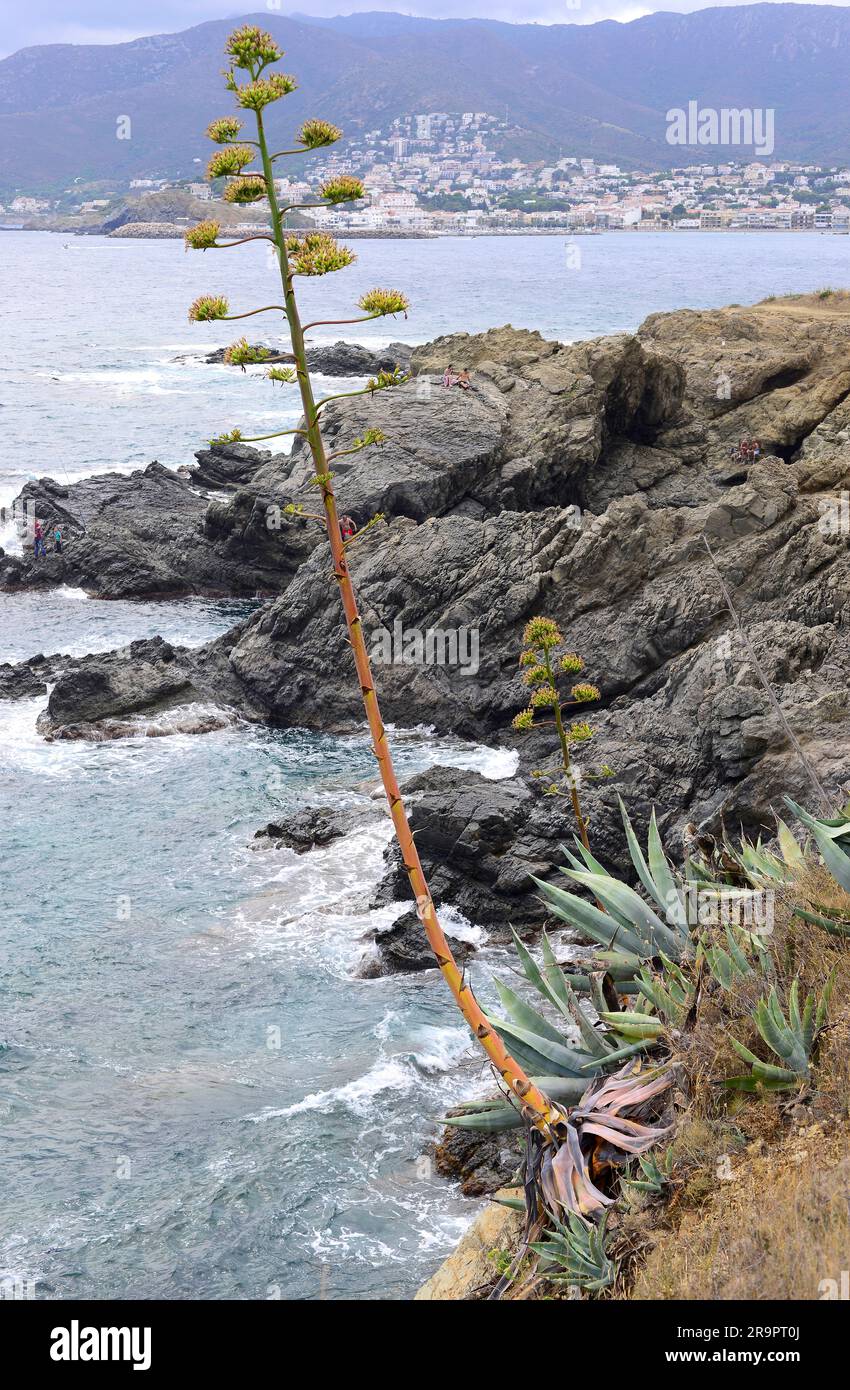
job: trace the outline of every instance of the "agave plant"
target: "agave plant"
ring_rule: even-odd
[[[616,994],[606,998],[601,974],[594,977],[590,988],[598,1011],[595,1019],[579,1000],[556,959],[547,933],[541,939],[542,969],[517,935],[512,933],[522,972],[538,994],[542,1003],[562,1021],[561,1026],[526,1001],[500,979],[493,980],[505,1016],[487,1015],[488,1022],[528,1073],[533,1083],[552,1100],[571,1107],[583,1098],[589,1079],[612,1069],[624,1059],[654,1046],[664,1029],[663,1021],[653,1016],[626,1013],[610,1006],[617,1003]],[[445,1122],[459,1128],[493,1131],[520,1127],[524,1122],[522,1111],[510,1096],[468,1103]]]
[[[312,231],[300,236],[284,229],[287,208],[280,205],[275,183],[275,165],[280,158],[302,156],[336,142],[342,132],[330,123],[313,119],[304,121],[292,147],[273,152],[265,123],[272,105],[296,89],[295,78],[277,71],[266,74],[283,56],[273,36],[248,23],[231,33],[226,46],[229,65],[224,82],[243,114],[250,113],[255,128],[256,140],[239,139],[243,122],[235,114],[213,121],[206,133],[222,150],[209,162],[208,177],[226,179],[225,200],[235,203],[268,202],[271,231],[222,242],[218,223],[209,219],[186,232],[187,247],[204,253],[254,240],[271,242],[279,271],[282,302],[233,314],[225,295],[201,295],[190,308],[190,320],[200,322],[242,319],[267,310],[284,315],[295,361],[294,369],[269,368],[271,382],[297,380],[304,420],[295,430],[275,431],[263,439],[291,433],[302,437],[311,452],[321,509],[317,514],[325,529],[331,553],[333,575],[339,590],[357,679],[392,820],[420,920],[439,967],[467,1024],[528,1119],[553,1144],[564,1118],[561,1108],[532,1083],[483,1013],[466,978],[461,974],[439,921],[402,800],[377,697],[366,642],[348,562],[350,543],[343,538],[332,466],[334,459],[380,442],[379,432],[370,431],[347,447],[328,455],[322,430],[324,408],[336,395],[317,400],[306,359],[305,332],[328,322],[303,323],[295,290],[296,276],[321,277],[352,264],[355,254],[325,232]],[[363,322],[408,311],[407,297],[395,289],[375,288],[359,298],[359,316],[346,322]],[[363,197],[364,189],[358,180],[346,176],[325,182],[313,207],[331,207]],[[382,371],[354,396],[397,387],[406,379],[400,371]],[[229,356],[241,366],[263,359],[240,339]],[[246,167],[258,159],[258,170]],[[228,438],[243,438],[236,430]]]
[[[760,973],[768,974],[771,967],[770,958],[758,934],[740,930],[736,931],[726,923],[725,934],[728,949],[702,938],[697,960],[704,959],[710,974],[723,989],[729,990],[736,981]],[[751,954],[747,955],[748,948]]]
[[[546,1209],[556,1218],[564,1211],[586,1217],[602,1211],[617,1200],[597,1186],[600,1175],[624,1161],[621,1155],[640,1155],[668,1134],[668,1127],[646,1122],[651,1103],[672,1085],[672,1073],[667,1066],[641,1071],[639,1061],[631,1060],[618,1073],[592,1082],[581,1102],[569,1113],[566,1140],[555,1153],[550,1150],[543,1153],[540,1174],[540,1185]]]
[[[751,1092],[761,1087],[770,1090],[786,1089],[799,1086],[809,1079],[811,1058],[826,1019],[835,976],[833,971],[817,1001],[813,992],[808,993],[801,1013],[799,1001],[799,981],[795,978],[789,992],[787,1020],[784,1014],[775,988],[757,1004],[753,1017],[761,1037],[783,1065],[764,1062],[736,1039],[729,1039],[740,1057],[751,1065],[751,1073],[728,1079],[725,1084],[731,1088]]]
[[[786,796],[786,801],[800,821],[811,831],[826,867],[834,879],[846,892],[850,893],[850,802],[839,816],[831,819],[815,818]]]
[[[637,1157],[637,1171],[641,1176],[630,1177],[624,1176],[621,1181],[625,1195],[629,1197],[633,1194],[641,1194],[646,1197],[659,1197],[665,1194],[671,1183],[673,1171],[673,1149],[668,1147],[662,1154],[658,1155],[651,1152]]]
[[[685,971],[662,952],[659,957],[660,967],[656,974],[647,966],[642,966],[637,976],[640,995],[654,1007],[659,1018],[663,1020],[668,1028],[680,1028],[694,1005],[696,994],[696,984]]]
[[[590,1223],[569,1211],[564,1221],[554,1218],[541,1241],[532,1243],[530,1247],[539,1257],[539,1273],[553,1283],[573,1285],[588,1292],[598,1292],[612,1285],[617,1277],[618,1265],[609,1258],[606,1249],[606,1213],[597,1224]]]
[[[688,925],[686,884],[672,869],[664,853],[654,811],[650,821],[647,857],[643,853],[621,799],[620,806],[630,855],[639,880],[651,903],[630,886],[611,875],[583,844],[576,840],[577,856],[563,846],[570,867],[561,870],[567,878],[593,895],[601,907],[596,907],[577,895],[535,877],[542,898],[553,914],[601,946],[613,978],[633,980],[644,964],[664,954],[676,963],[695,952]]]

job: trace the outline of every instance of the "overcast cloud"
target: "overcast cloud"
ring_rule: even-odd
[[[699,0],[668,0],[664,3],[643,3],[639,0],[581,0],[575,9],[576,0],[485,0],[417,0],[413,3],[394,3],[390,0],[301,0],[301,4],[283,0],[279,3],[234,4],[232,0],[37,0],[33,5],[17,0],[0,0],[0,57],[26,46],[48,43],[116,43],[149,34],[178,31],[209,19],[226,18],[263,12],[325,16],[360,11],[386,10],[435,18],[482,17],[516,22],[589,23],[604,19],[628,21],[658,10],[687,12],[708,7]],[[738,0],[715,0],[715,3],[734,3]],[[850,0],[837,0],[846,5]]]

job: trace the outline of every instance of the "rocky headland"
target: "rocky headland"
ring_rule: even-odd
[[[843,298],[795,297],[752,307],[652,315],[638,331],[565,346],[512,327],[444,338],[413,350],[407,386],[327,407],[326,435],[336,445],[378,426],[388,443],[336,464],[337,493],[361,527],[378,511],[385,518],[352,546],[349,558],[369,633],[464,633],[468,659],[449,664],[396,659],[375,666],[385,720],[511,746],[518,754],[517,773],[501,781],[441,767],[415,780],[412,820],[436,897],[496,934],[536,928],[545,914],[529,891],[529,873],[550,874],[573,827],[563,807],[532,775],[552,750],[548,733],[513,734],[509,719],[526,701],[516,665],[524,623],[541,612],[555,619],[602,695],[588,713],[596,734],[578,753],[595,854],[622,868],[618,793],[640,827],[655,805],[664,839],[675,856],[684,823],[757,831],[786,793],[811,802],[808,778],[734,625],[702,537],[707,537],[760,663],[791,728],[831,794],[850,781],[849,517],[850,457],[850,312]],[[23,490],[47,525],[63,524],[66,553],[40,562],[0,554],[0,589],[70,583],[102,598],[201,593],[277,595],[226,636],[190,652],[156,641],[83,659],[43,658],[0,670],[0,695],[51,692],[40,726],[47,736],[81,736],[196,699],[230,716],[337,731],[361,723],[361,706],[321,531],[314,523],[277,514],[289,501],[313,504],[310,463],[302,447],[277,455],[234,445],[200,451],[196,467],[180,475],[158,466],[64,486],[45,478]],[[376,903],[406,898],[405,876],[391,847]],[[471,369],[474,391],[443,390],[439,378],[447,361]],[[741,461],[735,450],[745,435],[760,440],[760,458]]]

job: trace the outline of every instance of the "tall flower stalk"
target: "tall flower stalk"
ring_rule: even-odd
[[[242,121],[230,115],[213,122],[207,133],[221,148],[210,161],[208,176],[227,180],[224,198],[235,205],[268,199],[272,231],[223,243],[218,223],[205,221],[185,234],[188,247],[203,250],[236,245],[250,239],[272,242],[279,266],[283,303],[232,315],[224,296],[201,296],[190,308],[190,320],[203,321],[240,319],[271,309],[285,314],[296,368],[268,368],[270,381],[298,381],[304,424],[291,432],[305,437],[316,469],[313,482],[320,491],[324,521],[374,751],[418,915],[438,965],[467,1024],[503,1080],[519,1102],[524,1115],[547,1139],[556,1137],[565,1115],[525,1074],[488,1021],[455,960],[440,923],[421,864],[396,777],[386,731],[383,724],[346,552],[352,541],[343,541],[330,463],[336,458],[382,442],[380,431],[369,430],[348,449],[327,455],[322,435],[321,411],[334,396],[316,400],[306,360],[305,331],[332,322],[361,322],[407,311],[408,299],[396,290],[374,289],[360,298],[361,317],[302,324],[294,287],[294,275],[319,276],[344,268],[355,260],[354,254],[321,230],[299,236],[285,230],[284,219],[290,208],[280,206],[273,179],[276,160],[333,144],[342,134],[335,126],[317,119],[304,122],[294,148],[271,152],[263,114],[267,107],[296,88],[295,78],[276,72],[264,75],[283,56],[272,36],[253,26],[244,26],[230,35],[226,50],[231,63],[225,82],[241,109],[254,112],[257,140],[240,139]],[[345,175],[324,183],[314,207],[332,206],[362,198],[364,191],[358,180]],[[406,379],[399,371],[380,372],[363,390],[344,394],[359,395],[393,387]],[[243,366],[265,358],[242,339],[229,358]],[[263,172],[244,171],[258,158]],[[237,71],[247,74],[248,82],[237,82]],[[223,438],[244,438],[238,430]]]
[[[563,710],[599,700],[600,692],[596,686],[584,681],[572,685],[570,702],[563,702],[557,688],[558,676],[575,676],[584,669],[584,660],[574,652],[565,652],[558,659],[556,650],[564,645],[557,623],[543,616],[529,620],[523,635],[523,650],[520,657],[524,684],[531,689],[529,706],[514,717],[512,727],[521,733],[538,727],[537,716],[551,709],[561,752],[561,764],[558,774],[563,774],[563,779],[583,845],[589,851],[588,822],[581,805],[578,788],[579,776],[572,763],[570,748],[572,744],[585,742],[593,737],[593,729],[586,720],[573,719],[568,729],[563,718]],[[553,795],[564,793],[559,782],[550,782],[549,790]],[[551,775],[550,769],[538,775]]]

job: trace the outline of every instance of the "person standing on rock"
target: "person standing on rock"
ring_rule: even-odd
[[[46,549],[42,524],[37,518],[34,523],[34,560],[42,557],[46,557]]]
[[[340,520],[340,531],[343,542],[345,543],[351,540],[356,533],[357,529],[355,522],[350,516],[344,515]]]
[[[57,525],[54,531],[54,553],[61,554],[63,553],[63,546],[61,528]]]

